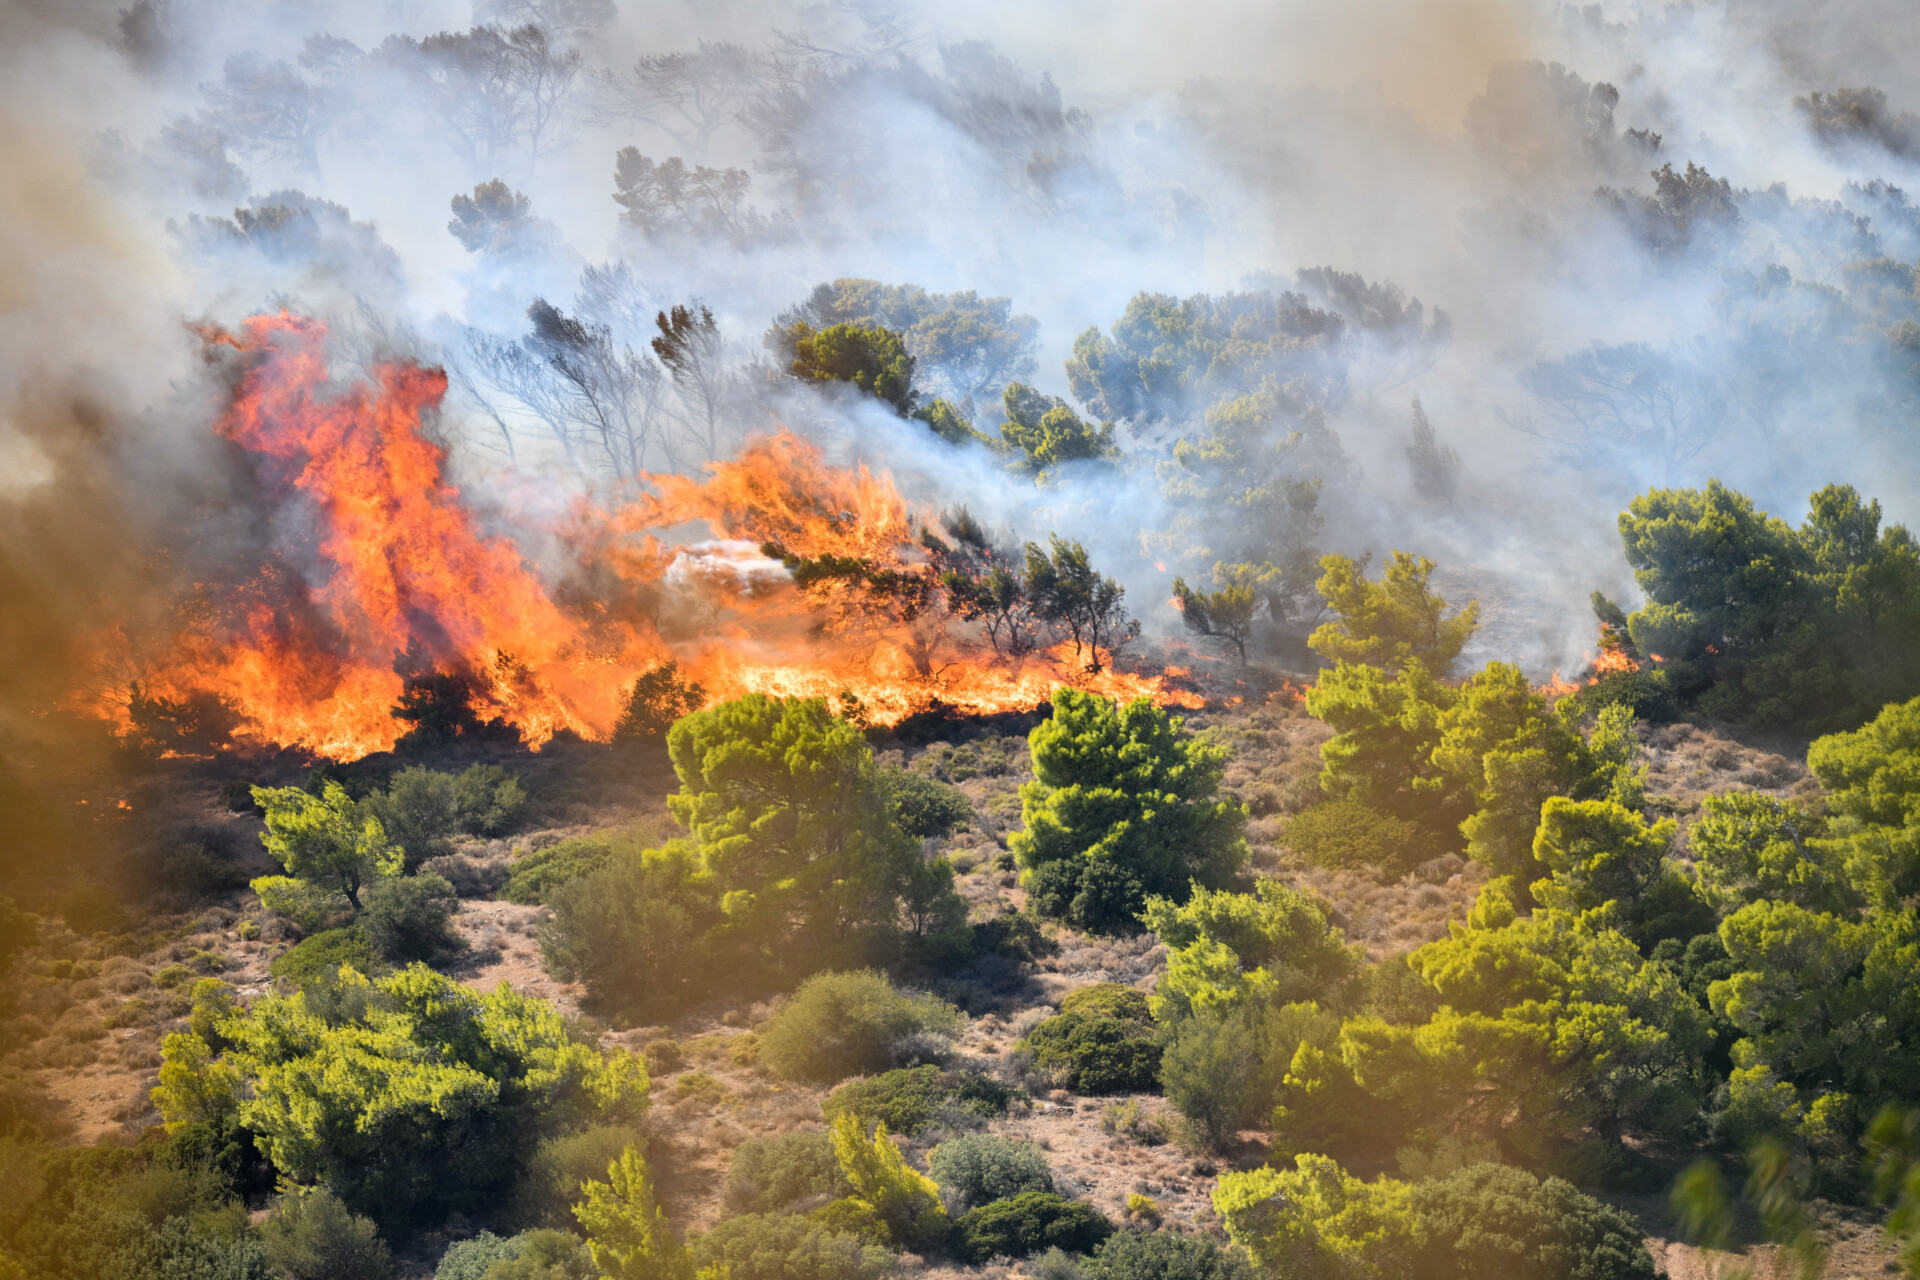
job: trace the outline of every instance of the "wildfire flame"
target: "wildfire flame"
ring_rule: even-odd
[[[1583,677],[1576,681],[1564,680],[1559,669],[1555,670],[1551,679],[1540,687],[1540,692],[1550,698],[1558,698],[1591,686],[1612,675],[1640,671],[1641,665],[1630,656],[1626,647],[1607,624],[1601,624],[1600,647],[1597,655],[1590,651],[1583,657]],[[1652,655],[1654,662],[1662,661],[1658,655]]]
[[[957,618],[921,618],[912,626],[825,627],[831,604],[799,592],[784,566],[758,550],[771,541],[801,556],[858,556],[902,573],[932,573],[912,542],[929,518],[911,509],[886,475],[829,466],[809,444],[785,432],[749,444],[735,458],[710,464],[705,477],[646,476],[643,496],[611,510],[583,508],[563,533],[578,562],[558,584],[542,580],[509,538],[486,535],[446,474],[446,453],[420,430],[447,390],[445,374],[404,361],[379,365],[369,381],[335,389],[329,381],[325,323],[284,313],[247,319],[238,333],[206,329],[205,342],[237,352],[243,373],[216,431],[248,451],[264,487],[282,504],[300,510],[311,533],[234,584],[203,585],[178,605],[170,634],[136,639],[115,625],[94,637],[95,664],[114,675],[76,703],[129,728],[135,703],[218,703],[237,738],[348,758],[390,748],[405,727],[391,716],[409,669],[462,672],[477,715],[509,723],[536,747],[561,730],[605,738],[632,678],[672,657],[713,701],[748,693],[853,698],[875,723],[891,724],[937,700],[972,714],[1031,707],[1068,681],[1117,697],[1146,696],[1191,707],[1202,699],[1160,675],[1084,671],[1070,643],[1006,664]],[[671,543],[664,531],[704,524],[709,539]]]

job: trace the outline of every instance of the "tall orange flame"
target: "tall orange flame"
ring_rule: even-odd
[[[146,651],[111,626],[96,639],[102,663],[122,673],[118,694],[85,701],[125,727],[133,688],[149,699],[218,701],[235,723],[234,737],[348,758],[391,747],[404,727],[392,717],[405,661],[466,673],[477,713],[506,721],[536,746],[563,730],[604,738],[634,676],[673,656],[714,700],[749,692],[849,698],[877,723],[893,723],[936,700],[971,713],[1033,707],[1066,679],[1118,697],[1144,695],[1195,707],[1201,699],[1161,676],[1079,671],[1070,644],[1014,665],[996,661],[971,630],[952,617],[839,631],[824,625],[831,610],[798,591],[784,567],[757,549],[771,540],[802,556],[859,556],[907,574],[933,571],[912,549],[917,526],[925,525],[884,475],[827,465],[812,446],[786,432],[755,442],[701,477],[644,476],[649,493],[612,511],[583,509],[567,533],[579,560],[560,591],[543,582],[508,538],[485,536],[445,474],[446,454],[420,430],[447,390],[445,374],[402,361],[377,366],[369,383],[330,388],[325,323],[284,313],[247,319],[238,334],[208,328],[203,339],[240,355],[240,383],[215,430],[249,451],[269,489],[304,508],[313,533],[290,557],[263,565],[239,587],[209,588],[179,608],[180,626]],[[704,524],[712,538],[669,543],[663,531]]]

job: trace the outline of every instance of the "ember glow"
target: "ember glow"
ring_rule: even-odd
[[[563,532],[577,558],[566,591],[537,573],[510,538],[486,535],[446,475],[446,453],[421,431],[447,391],[444,373],[405,362],[376,366],[371,383],[331,384],[325,323],[284,313],[251,317],[238,331],[204,330],[210,349],[231,349],[244,363],[238,385],[215,430],[246,450],[260,482],[302,536],[237,586],[204,587],[176,603],[170,634],[136,638],[120,623],[95,635],[96,693],[75,700],[126,729],[135,700],[170,706],[219,704],[236,740],[301,748],[342,760],[390,748],[406,726],[391,715],[409,671],[451,671],[465,677],[479,718],[504,720],[536,747],[561,730],[604,739],[633,678],[671,657],[717,701],[750,692],[831,698],[885,725],[939,702],[967,714],[1031,708],[1063,682],[1193,707],[1202,701],[1173,674],[1086,673],[1070,642],[1005,664],[961,621],[940,615],[904,625],[833,626],[834,603],[801,594],[784,566],[759,550],[771,542],[804,556],[858,556],[907,574],[933,572],[911,549],[931,516],[911,510],[886,475],[827,465],[813,446],[785,432],[748,443],[736,457],[709,465],[705,477],[643,476],[640,496],[612,509],[583,507]],[[670,542],[662,533],[703,526],[710,536]]]

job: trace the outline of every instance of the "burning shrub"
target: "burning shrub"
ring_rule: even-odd
[[[1216,798],[1228,751],[1187,734],[1181,721],[1143,698],[1122,707],[1104,698],[1063,687],[1053,695],[1054,715],[1029,734],[1036,778],[1020,788],[1025,830],[1012,836],[1012,848],[1026,870],[1030,899],[1039,914],[1063,917],[1092,933],[1131,932],[1149,895],[1185,901],[1192,884],[1218,885],[1244,861],[1246,809],[1236,801]]]
[[[760,1057],[785,1077],[830,1083],[851,1075],[881,1071],[899,1064],[896,1047],[914,1037],[930,1032],[951,1040],[966,1022],[960,1011],[932,996],[899,992],[883,974],[870,970],[822,974],[808,980],[764,1030]]]

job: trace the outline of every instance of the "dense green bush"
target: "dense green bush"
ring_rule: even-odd
[[[573,1037],[556,1008],[505,986],[481,995],[419,964],[373,982],[347,970],[331,1010],[313,1008],[307,993],[263,997],[218,1025],[228,1048],[217,1058],[202,1039],[182,1032],[166,1037],[154,1102],[170,1126],[234,1113],[290,1183],[327,1185],[354,1208],[402,1230],[453,1212],[473,1213],[496,1205],[523,1156],[542,1134],[636,1120],[646,1107],[648,1080],[640,1058],[626,1053],[604,1055]]]
[[[542,1138],[528,1155],[516,1181],[510,1204],[515,1221],[523,1226],[570,1228],[574,1222],[570,1206],[579,1199],[581,1184],[590,1179],[604,1179],[609,1165],[618,1160],[627,1147],[640,1141],[631,1125],[599,1124],[575,1132]]]
[[[834,1090],[821,1105],[830,1120],[846,1112],[858,1116],[866,1129],[883,1122],[891,1132],[911,1135],[920,1131],[948,1110],[967,1116],[986,1118],[1002,1115],[1015,1092],[978,1073],[945,1070],[929,1065],[888,1071],[871,1078],[850,1082]]]
[[[383,972],[386,968],[364,929],[355,925],[325,931],[305,938],[269,963],[270,976],[302,987],[317,978],[330,977],[344,964],[369,975]]]
[[[1063,1000],[1060,1013],[1036,1025],[1016,1046],[1032,1055],[1034,1067],[1064,1075],[1068,1087],[1082,1095],[1153,1090],[1158,1080],[1162,1049],[1144,994],[1116,984],[1097,984],[1077,990]]]
[[[1643,1231],[1631,1214],[1600,1202],[1558,1178],[1540,1179],[1525,1171],[1501,1164],[1476,1164],[1444,1177],[1415,1184],[1411,1203],[1426,1236],[1413,1271],[1425,1280],[1466,1280],[1491,1274],[1516,1280],[1652,1280],[1657,1270],[1643,1243]]]
[[[835,1155],[830,1135],[824,1130],[809,1130],[747,1140],[733,1151],[725,1197],[729,1208],[736,1213],[773,1213],[787,1211],[808,1201],[836,1199],[850,1194],[851,1189]]]
[[[820,974],[806,981],[762,1032],[760,1059],[788,1078],[830,1083],[850,1075],[879,1072],[926,1053],[958,1034],[966,1021],[960,1011],[933,996],[900,991],[883,975],[870,969],[849,972]]]
[[[808,1217],[758,1213],[724,1219],[707,1233],[694,1235],[688,1242],[695,1264],[703,1268],[721,1264],[730,1280],[877,1280],[892,1267],[893,1254],[883,1247],[848,1234],[835,1232]]]
[[[510,1241],[512,1251],[492,1261],[481,1276],[481,1280],[597,1280],[600,1273],[586,1244],[571,1232],[541,1228],[521,1233]]]
[[[449,1244],[434,1272],[434,1280],[480,1280],[495,1261],[518,1255],[520,1238],[499,1236],[483,1229],[474,1237]]]
[[[972,803],[964,793],[953,787],[906,770],[888,769],[878,773],[877,781],[895,823],[910,835],[921,838],[947,835],[956,825],[967,822],[973,815]]]
[[[1028,737],[1036,777],[1021,787],[1023,829],[1010,843],[1026,873],[1030,904],[1038,914],[1061,917],[1092,933],[1132,932],[1149,895],[1184,901],[1192,884],[1217,885],[1244,861],[1246,809],[1235,800],[1216,798],[1228,750],[1193,737],[1180,721],[1142,697],[1122,708],[1105,698],[1063,686],[1054,693],[1052,717],[1038,725]]]
[[[615,854],[615,843],[607,837],[597,835],[568,839],[527,854],[513,863],[510,876],[496,895],[504,900],[524,904],[545,904],[560,885],[583,877],[605,866]]]
[[[414,872],[422,862],[451,852],[454,837],[462,834],[492,836],[507,831],[527,799],[521,784],[499,766],[475,764],[458,775],[414,766],[395,773],[384,791],[375,791],[362,802],[364,809],[380,821],[388,839],[402,847],[406,872]]]
[[[1030,1191],[973,1209],[954,1221],[949,1244],[957,1259],[977,1265],[998,1256],[1021,1258],[1056,1246],[1070,1252],[1088,1252],[1111,1234],[1111,1223],[1092,1206],[1048,1192]]]
[[[1161,1230],[1124,1229],[1112,1235],[1095,1249],[1082,1268],[1089,1280],[1255,1280],[1255,1271],[1243,1250],[1223,1245],[1208,1235]]]
[[[711,885],[700,878],[698,855],[683,839],[649,851],[617,851],[603,867],[555,886],[547,898],[553,914],[540,928],[539,939],[547,964],[556,976],[583,981],[596,1003],[644,1017],[667,1017],[707,991],[727,971],[715,932],[723,917]]]
[[[1418,826],[1345,799],[1314,804],[1287,821],[1280,838],[1285,847],[1317,866],[1333,870],[1370,869],[1397,876],[1426,859],[1434,850]]]
[[[290,1280],[387,1280],[393,1270],[389,1253],[372,1220],[353,1213],[325,1188],[285,1197],[260,1231],[268,1261]]]
[[[458,910],[459,900],[450,882],[435,873],[384,878],[372,884],[365,893],[365,905],[357,923],[381,958],[396,964],[433,960],[464,948],[465,943],[449,924],[452,914]]]
[[[1029,1191],[1054,1191],[1052,1171],[1044,1153],[1032,1143],[989,1134],[971,1134],[942,1141],[928,1156],[929,1171],[947,1198],[951,1209],[958,1212]]]

